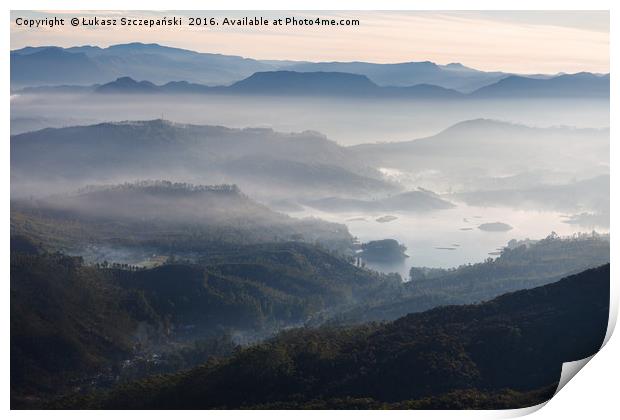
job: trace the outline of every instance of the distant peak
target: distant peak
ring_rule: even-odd
[[[452,70],[474,71],[476,70],[462,64],[457,62],[453,62],[440,67]]]
[[[457,123],[447,128],[446,130],[449,130],[461,128],[486,127],[506,127],[510,126],[515,127],[527,127],[524,125],[516,124],[511,122],[493,119],[483,118],[476,118],[478,119],[465,120]]]
[[[123,77],[119,77],[114,81],[117,82],[130,82],[137,83],[137,81],[132,78],[128,76],[121,76]]]
[[[112,45],[108,48],[113,48],[132,47],[161,47],[161,45],[156,43],[151,43],[133,42],[129,42],[131,43],[117,44]]]

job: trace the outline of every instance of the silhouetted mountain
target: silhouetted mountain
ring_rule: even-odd
[[[16,87],[49,84],[81,83],[85,84],[102,83],[114,78],[126,76],[139,80],[149,80],[155,83],[165,83],[169,81],[182,79],[190,82],[211,85],[229,84],[250,76],[256,72],[274,70],[287,70],[299,72],[331,72],[352,73],[366,76],[376,84],[384,86],[405,86],[428,84],[467,92],[498,80],[506,74],[497,72],[484,72],[454,64],[443,66],[428,62],[419,62],[384,64],[358,62],[344,63],[316,63],[275,60],[256,60],[226,55],[202,53],[154,44],[136,43],[114,45],[106,48],[87,46],[66,48],[54,47],[28,47],[11,51],[12,84]],[[65,54],[55,58],[46,56],[50,50]],[[36,67],[29,66],[36,63]]]
[[[509,76],[492,85],[486,86],[466,95],[458,91],[427,83],[404,86],[380,86],[371,81],[367,76],[353,73],[331,72],[266,71],[256,73],[229,86],[210,86],[184,81],[176,81],[158,85],[146,80],[139,82],[127,76],[121,77],[114,81],[102,85],[84,86],[67,85],[61,86],[28,87],[17,92],[24,93],[86,93],[90,91],[98,93],[115,93],[136,94],[141,93],[266,95],[363,97],[423,99],[490,99],[495,98],[508,99],[531,98],[609,98],[609,75],[599,76],[588,73],[583,73],[546,78],[536,78],[517,76]],[[26,56],[44,54],[47,50]]]
[[[109,79],[113,73],[102,67],[84,53],[71,53],[61,48],[55,47],[28,49],[12,51],[10,56],[11,72],[11,83],[17,85],[66,84],[88,84]]]
[[[249,77],[258,72],[313,73],[343,73],[365,76],[369,82],[382,86],[393,86],[402,87],[424,85],[438,86],[445,89],[425,93],[437,95],[441,92],[446,97],[458,97],[451,90],[467,93],[474,91],[473,96],[478,98],[509,97],[609,97],[609,75],[600,77],[587,73],[555,76],[543,75],[519,76],[501,72],[484,72],[455,63],[440,65],[427,61],[383,64],[362,62],[300,62],[280,60],[257,60],[228,55],[204,53],[154,44],[145,44],[136,42],[111,46],[106,48],[87,46],[64,48],[49,46],[24,48],[11,51],[11,83],[14,88],[27,86],[69,84],[101,84],[112,79],[126,76],[138,80],[148,80],[156,84],[166,83],[172,80],[185,80],[191,84],[227,85]],[[338,91],[348,92],[347,88],[335,85]],[[420,97],[423,92],[416,92]]]
[[[227,86],[217,86],[213,87],[182,81],[169,82],[159,86],[147,81],[138,82],[129,77],[123,77],[100,86],[96,85],[90,87],[70,86],[53,86],[29,87],[18,91],[18,93],[89,93],[146,94],[150,93],[169,94],[200,94],[286,96],[322,96],[394,98],[455,99],[464,97],[460,92],[436,86],[423,84],[405,87],[381,87],[373,83],[365,76],[346,73],[324,72],[310,72],[306,73],[287,71],[275,71],[273,72],[258,72],[247,78]]]
[[[155,409],[260,408],[500,408],[515,408],[538,404],[550,398],[559,380],[563,363],[588,357],[599,350],[606,332],[609,313],[609,264],[539,288],[511,293],[478,305],[442,307],[420,314],[412,314],[388,324],[345,328],[299,329],[282,333],[274,339],[238,352],[222,363],[198,368],[178,375],[155,378],[118,388],[108,393],[66,399],[53,406],[61,408]]]
[[[84,84],[103,83],[115,78],[127,76],[137,80],[149,80],[155,83],[165,83],[171,80],[183,79],[195,83],[218,84],[228,84],[248,76],[257,71],[274,69],[274,67],[256,60],[235,56],[202,53],[176,48],[167,47],[156,44],[130,43],[110,46],[106,48],[87,46],[67,48],[49,47],[25,48],[11,52],[11,82],[13,86],[30,86],[44,84]]]
[[[453,63],[446,65],[438,65],[428,61],[423,62],[414,62],[387,64],[383,64],[359,62],[344,62],[294,63],[284,68],[295,71],[312,72],[320,71],[327,72],[343,72],[364,75],[377,84],[383,86],[409,86],[423,84],[439,86],[464,92],[470,92],[478,88],[495,82],[506,76],[506,73],[496,72],[485,72],[469,68],[457,63]]]
[[[481,88],[472,93],[473,98],[506,98],[510,99],[525,98],[609,98],[610,92],[610,81],[609,74],[600,76],[590,73],[583,72],[574,74],[566,74],[554,77],[541,79],[519,76],[509,76],[495,83]]]
[[[150,82],[146,81],[137,82],[129,77],[123,77],[115,80],[115,81],[104,84],[94,89],[95,93],[126,93],[124,94],[139,93],[143,94],[154,93],[160,91],[159,87]]]
[[[277,71],[273,72],[264,72],[256,73],[249,77],[230,86],[230,90],[241,93],[284,94],[323,94],[349,95],[373,91],[379,87],[364,76],[346,73],[326,72],[312,72],[306,73],[287,71]]]
[[[225,93],[277,95],[353,96],[400,97],[436,99],[459,98],[463,96],[458,92],[432,85],[421,85],[405,87],[381,87],[370,81],[368,77],[356,74],[337,72],[308,72],[286,71],[273,71],[256,73],[244,80],[234,83],[228,88],[221,90]]]

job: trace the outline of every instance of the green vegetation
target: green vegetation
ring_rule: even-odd
[[[92,244],[118,247],[155,248],[167,254],[176,253],[202,252],[228,244],[249,244],[280,241],[299,241],[319,244],[330,249],[345,253],[351,248],[352,238],[345,226],[316,219],[296,219],[274,211],[254,201],[242,193],[233,185],[196,186],[191,184],[165,181],[145,181],[110,186],[85,188],[74,194],[66,194],[40,199],[15,200],[11,204],[11,234],[27,236],[56,250],[82,255],[84,248]]]
[[[441,305],[460,304],[468,304],[490,299],[503,293],[540,286],[556,281],[565,276],[610,262],[609,235],[583,234],[563,239],[552,233],[545,239],[538,241],[511,241],[498,258],[475,264],[468,264],[452,269],[440,269],[421,267],[413,267],[410,271],[410,281],[400,293],[382,301],[366,302],[359,307],[337,316],[334,320],[341,322],[361,322],[377,320],[392,320],[410,313],[424,311]]]
[[[105,392],[65,398],[52,405],[59,408],[167,408],[200,409],[215,408],[512,408],[536,404],[549,399],[559,379],[562,363],[587,357],[598,350],[606,333],[609,305],[609,264],[538,288],[507,294],[482,304],[439,308],[419,314],[412,314],[391,323],[340,328],[298,329],[283,332],[273,339],[237,352],[226,360],[175,375],[154,377]]]
[[[44,252],[33,242],[22,236],[13,236],[12,241],[11,270],[11,371],[12,396],[17,405],[31,406],[39,400],[104,382],[109,384],[154,373],[172,372],[206,362],[209,357],[227,355],[234,347],[233,342],[247,343],[262,339],[283,328],[302,325],[314,318],[341,310],[371,296],[384,294],[401,286],[396,280],[357,268],[346,261],[314,246],[298,243],[283,243],[225,248],[198,263],[170,263],[151,269],[143,269],[117,264],[84,265],[82,258]]]
[[[126,298],[131,297],[109,283],[104,274],[93,268],[82,266],[79,258],[56,255],[33,255],[14,253],[11,258],[11,373],[12,397],[30,397],[65,391],[82,376],[94,374],[106,365],[130,355],[134,345],[133,335],[141,320],[146,321],[148,326],[157,329],[157,322],[145,304],[134,298],[132,308],[128,308]]]
[[[371,241],[361,245],[361,252],[357,255],[367,261],[374,262],[389,262],[400,261],[408,257],[405,253],[406,247],[394,239],[384,239],[382,240]]]

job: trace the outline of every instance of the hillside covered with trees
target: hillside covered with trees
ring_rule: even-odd
[[[172,376],[155,377],[106,392],[62,399],[54,407],[71,408],[205,409],[211,408],[513,408],[537,404],[551,397],[559,380],[562,363],[587,357],[598,350],[606,333],[609,303],[609,264],[545,286],[504,295],[483,304],[445,307],[407,316],[387,324],[373,324],[344,328],[297,329],[281,333],[274,339],[239,351],[221,362]]]

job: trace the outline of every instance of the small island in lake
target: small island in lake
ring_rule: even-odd
[[[393,221],[397,219],[398,219],[398,217],[391,215],[384,215],[386,216],[382,216],[376,219],[376,222],[383,223],[385,223]]]
[[[493,222],[491,223],[485,223],[478,226],[478,229],[485,231],[493,232],[497,232],[508,231],[512,229],[513,229],[513,227],[505,223],[499,222]]]
[[[369,262],[397,262],[409,257],[405,253],[406,249],[407,249],[405,245],[401,244],[395,239],[384,239],[382,240],[371,241],[361,245],[361,251],[358,255],[363,259]]]

